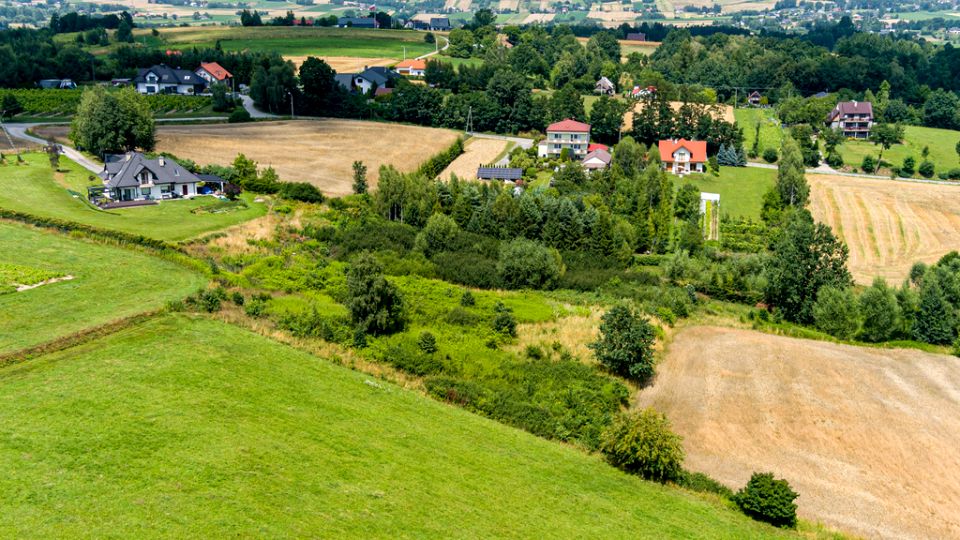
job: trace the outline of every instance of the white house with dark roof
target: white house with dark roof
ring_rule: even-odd
[[[106,156],[104,170],[100,173],[106,192],[110,198],[117,201],[130,201],[155,200],[194,196],[198,194],[197,185],[201,179],[174,161],[161,156],[155,159],[149,159],[144,154],[136,152],[128,152],[124,154]]]
[[[189,70],[175,69],[162,64],[139,70],[138,74],[132,81],[137,91],[142,94],[172,94],[191,95],[201,92],[206,85],[206,81],[194,72]]]

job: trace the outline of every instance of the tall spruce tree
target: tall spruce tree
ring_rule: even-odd
[[[920,299],[919,310],[914,324],[913,333],[914,338],[920,341],[933,344],[946,344],[951,343],[954,337],[954,320],[953,311],[942,290],[938,276],[934,270],[930,270],[925,274],[920,291]]]
[[[796,141],[791,136],[785,136],[781,150],[781,156],[778,166],[776,188],[784,205],[800,208],[804,208],[807,204],[809,199],[809,188],[804,175],[805,168],[801,151]]]

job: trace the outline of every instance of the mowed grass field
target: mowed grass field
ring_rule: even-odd
[[[848,267],[857,282],[867,284],[876,276],[882,277],[895,286],[908,277],[910,268],[917,261],[933,263],[947,253],[960,248],[960,185],[942,185],[890,180],[828,175],[807,174],[807,179],[811,187],[810,208],[815,219],[830,225],[837,236],[846,242],[849,248]]]
[[[95,244],[58,234],[7,222],[0,222],[0,262],[73,277],[68,280],[48,284],[24,291],[0,294],[0,353],[10,352],[44,343],[85,329],[163,306],[166,301],[185,297],[206,282],[205,278],[174,263],[135,251]]]
[[[263,166],[274,166],[283,181],[311,182],[328,195],[340,196],[351,193],[353,161],[362,161],[368,168],[368,179],[375,187],[380,165],[393,164],[399,171],[413,171],[428,158],[450,146],[459,135],[451,130],[398,124],[336,119],[238,124],[159,126],[157,130],[157,148],[202,164],[230,164],[238,153],[243,153]]]
[[[168,314],[94,342],[0,370],[0,489],[5,495],[0,502],[2,536],[94,538],[122,534],[140,537],[349,537],[382,538],[516,537],[747,538],[784,537],[788,534],[752,521],[737,512],[675,489],[643,482],[575,449],[547,441],[355,372],[223,323]]]
[[[759,151],[762,157],[763,151],[768,148],[779,150],[783,133],[781,126],[774,109],[770,108],[765,109],[755,108],[738,108],[733,111],[738,126],[742,128],[744,136],[744,149],[748,151],[752,148],[756,134],[756,123],[760,121],[760,136]]]
[[[103,184],[99,179],[90,181],[91,173],[65,157],[60,158],[60,172],[53,172],[45,154],[25,154],[26,166],[9,165],[0,167],[0,207],[41,216],[63,219],[106,229],[116,230],[163,240],[178,241],[188,239],[212,231],[225,228],[266,214],[266,206],[261,203],[254,203],[252,197],[245,196],[248,208],[221,213],[195,213],[191,211],[219,202],[215,197],[198,197],[193,199],[164,201],[157,205],[103,211],[95,208],[84,201],[87,186]]]
[[[960,131],[914,126],[905,126],[904,143],[891,146],[889,150],[884,150],[882,158],[896,166],[901,166],[905,157],[913,156],[916,160],[918,166],[922,160],[921,154],[924,147],[928,147],[930,151],[930,160],[934,162],[937,173],[960,167],[960,161],[955,148],[960,139]],[[872,155],[875,159],[882,148],[868,141],[858,140],[850,140],[840,146],[839,150],[847,166],[859,168],[865,155]]]
[[[677,332],[658,367],[656,381],[639,393],[637,406],[652,406],[665,413],[684,440],[687,466],[734,487],[745,483],[753,471],[769,471],[788,480],[798,493],[799,514],[867,538],[960,538],[960,444],[960,364],[953,357],[912,350],[892,350],[850,346],[770,335],[753,331],[711,327],[692,327]]]
[[[690,183],[696,186],[702,192],[717,193],[721,195],[720,204],[721,215],[750,218],[755,220],[759,219],[764,194],[775,184],[777,171],[772,169],[745,167],[725,167],[721,166],[719,176],[714,176],[710,174],[692,174],[681,178],[674,175],[670,175],[678,189],[685,184]]]
[[[219,41],[223,49],[229,51],[245,50],[274,52],[291,57],[324,56],[381,58],[385,57],[402,59],[406,47],[407,58],[412,58],[435,50],[435,45],[424,42],[425,32],[398,30],[310,27],[190,27],[161,30],[162,42],[159,46],[163,48],[181,49],[213,47]]]

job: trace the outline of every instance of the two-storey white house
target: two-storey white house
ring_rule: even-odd
[[[662,140],[658,142],[660,156],[664,169],[674,174],[681,175],[693,172],[703,172],[707,157],[707,146],[705,141],[690,141],[682,139]]]
[[[138,74],[132,82],[138,92],[142,94],[170,94],[193,95],[201,92],[206,85],[206,81],[192,71],[172,68],[165,65],[156,65],[149,68],[140,69]]]
[[[846,101],[838,103],[834,109],[827,115],[826,122],[830,128],[841,130],[844,136],[851,138],[869,138],[871,129],[874,123],[874,119],[871,102]]]
[[[558,157],[564,149],[568,149],[571,157],[582,158],[587,154],[590,141],[590,125],[585,123],[574,120],[568,118],[559,122],[554,123],[546,128],[546,139],[541,142],[538,147],[538,156],[543,157]]]

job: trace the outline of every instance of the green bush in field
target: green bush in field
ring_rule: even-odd
[[[620,414],[602,435],[600,449],[611,464],[628,472],[639,475],[645,479],[662,483],[679,480],[683,474],[682,464],[685,456],[681,437],[671,431],[669,421],[666,417],[652,409]]]
[[[654,373],[653,345],[655,338],[654,328],[647,319],[626,305],[620,304],[612,308],[603,315],[600,327],[600,339],[588,346],[594,351],[598,361],[611,371],[621,376],[641,381],[647,381]]]
[[[475,305],[475,298],[470,290],[465,290],[461,297],[460,301],[460,305],[464,307],[471,307]]]
[[[403,329],[406,321],[402,296],[398,289],[383,276],[382,267],[369,252],[360,255],[347,271],[347,299],[346,304],[355,325],[372,334],[389,334]]]
[[[427,331],[423,331],[418,338],[418,346],[423,353],[432,354],[438,351],[437,341],[434,335]]]
[[[278,194],[283,198],[311,203],[323,203],[324,197],[317,187],[311,184],[304,182],[281,182]]]
[[[545,289],[553,288],[562,276],[565,270],[560,253],[555,249],[549,248],[537,242],[521,238],[510,241],[501,247],[497,269],[497,273],[502,284],[507,288],[522,288]]]
[[[244,123],[252,121],[252,117],[248,111],[245,108],[239,107],[232,111],[228,117],[228,123]]]
[[[504,335],[512,337],[516,337],[517,333],[516,331],[517,323],[512,310],[501,302],[497,302],[494,309],[496,315],[493,321],[493,329],[497,332]]]
[[[900,174],[904,176],[909,177],[913,175],[915,171],[916,165],[916,159],[912,156],[907,156],[904,160],[901,168],[900,169]]]
[[[769,163],[774,163],[778,160],[779,156],[777,150],[771,147],[767,147],[763,152],[762,156],[764,160]]]
[[[930,178],[934,176],[935,172],[935,165],[932,161],[926,160],[919,165],[918,172],[925,178]]]
[[[784,528],[795,528],[797,520],[796,513],[797,506],[793,501],[799,496],[791,488],[786,480],[774,478],[772,473],[754,473],[745,487],[740,490],[734,495],[733,500],[742,511],[751,518]]]
[[[414,248],[421,252],[428,257],[436,253],[449,250],[453,242],[460,232],[460,228],[454,219],[442,213],[436,213],[431,215],[422,231],[417,235]]]
[[[877,277],[872,285],[860,294],[859,305],[863,321],[861,333],[861,339],[872,342],[886,341],[892,337],[897,328],[900,311],[898,301],[894,290],[889,287],[884,279]]]
[[[876,170],[877,166],[875,158],[870,155],[866,155],[863,159],[861,165],[861,169],[866,173],[872,173]]]
[[[851,288],[847,287],[843,288],[831,286],[825,286],[818,291],[817,298],[813,308],[815,326],[820,330],[840,339],[850,339],[857,332],[859,325],[859,317],[856,298]]]

